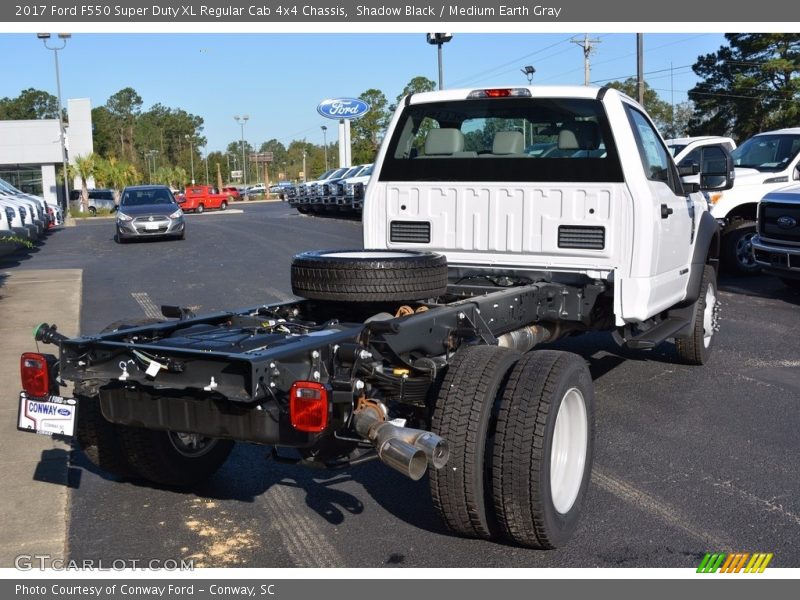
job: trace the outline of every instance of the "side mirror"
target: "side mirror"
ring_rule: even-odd
[[[678,171],[680,177],[691,176],[696,175],[700,173],[700,165],[694,162],[689,163],[678,165]]]
[[[796,181],[800,179],[800,164],[799,164],[794,168],[792,179]]]
[[[723,191],[732,188],[734,184],[735,174],[735,170],[733,160],[730,153],[726,148],[720,146],[718,147],[708,148],[704,149],[702,156],[702,169],[700,175],[700,189],[703,191]]]

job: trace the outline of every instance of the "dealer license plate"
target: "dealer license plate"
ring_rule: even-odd
[[[146,223],[144,228],[148,231],[158,230],[161,224],[157,223]]]
[[[17,430],[47,435],[57,435],[70,437],[74,436],[77,412],[77,401],[73,398],[65,398],[57,396],[50,396],[46,398],[36,398],[28,397],[25,392],[20,392],[20,399]]]

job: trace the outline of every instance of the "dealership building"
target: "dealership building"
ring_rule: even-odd
[[[50,201],[54,202],[63,198],[63,186],[56,181],[56,167],[63,164],[60,142],[58,119],[41,119],[39,120],[0,120],[0,177],[25,192],[41,196]],[[67,108],[66,146],[70,162],[74,162],[74,157],[87,155],[93,152],[91,105],[89,98],[68,99]],[[77,187],[74,181],[71,188]]]

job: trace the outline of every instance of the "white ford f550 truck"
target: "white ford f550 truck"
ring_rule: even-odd
[[[560,337],[592,331],[610,331],[621,344],[644,350],[674,339],[677,359],[697,365],[707,361],[718,325],[716,278],[720,234],[701,191],[730,188],[733,168],[728,153],[719,161],[706,161],[697,183],[686,184],[646,112],[631,99],[612,89],[523,87],[440,91],[405,97],[391,121],[364,199],[364,249],[310,251],[295,256],[290,268],[293,292],[303,300],[201,316],[179,306],[162,306],[163,322],[120,321],[98,334],[67,339],[53,325],[41,324],[35,339],[59,346],[58,356],[29,352],[21,357],[20,430],[73,436],[92,462],[118,475],[176,486],[193,485],[217,471],[236,441],[270,445],[275,459],[324,468],[350,467],[375,458],[411,478],[420,479],[428,470],[432,500],[447,527],[459,535],[493,538],[531,547],[550,548],[566,543],[577,524],[590,479],[594,442],[593,384],[584,359],[546,346]],[[74,381],[74,398],[62,397],[63,381]]]

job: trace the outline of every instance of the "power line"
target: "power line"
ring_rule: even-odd
[[[487,75],[492,74],[501,69],[507,66],[514,65],[527,58],[534,56],[564,43],[568,42],[573,38],[567,37],[557,42],[539,49],[533,52],[519,57],[486,70],[457,80],[450,85],[457,85],[461,83],[466,83]]]

